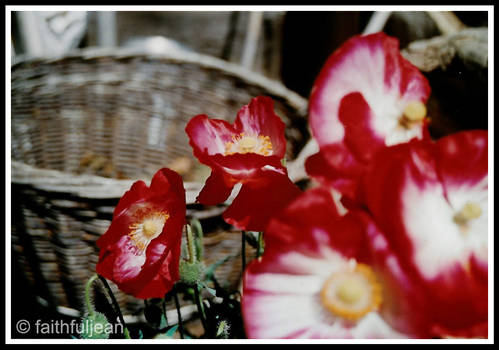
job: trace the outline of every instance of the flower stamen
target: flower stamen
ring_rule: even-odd
[[[364,264],[356,264],[355,268],[341,271],[333,273],[325,282],[321,291],[321,300],[326,309],[327,309],[335,315],[350,320],[357,320],[372,311],[378,309],[382,301],[381,286],[378,282],[374,273],[370,267]]]
[[[404,128],[410,129],[413,125],[418,124],[423,121],[426,116],[427,112],[426,106],[420,101],[413,101],[408,103],[405,108],[402,116],[399,120],[399,122]]]
[[[162,211],[150,213],[145,217],[140,217],[138,222],[134,223],[129,226],[130,232],[128,235],[133,243],[138,249],[140,254],[144,251],[152,240],[158,237],[161,233],[165,224],[169,217],[168,213]]]
[[[232,136],[232,141],[226,142],[225,147],[225,155],[231,155],[237,153],[243,154],[250,153],[254,153],[266,156],[268,156],[272,154],[273,147],[269,136],[258,135],[258,136],[245,135],[245,133],[240,133],[242,134]]]
[[[461,210],[455,214],[453,218],[454,222],[458,224],[462,230],[462,231],[466,233],[468,229],[469,223],[472,220],[479,218],[482,214],[482,210],[479,204],[475,202],[469,201],[465,203],[465,204]]]

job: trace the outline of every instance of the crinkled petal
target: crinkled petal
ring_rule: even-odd
[[[344,144],[336,144],[323,147],[319,152],[307,158],[305,165],[307,173],[321,184],[327,187],[331,187],[341,192],[343,196],[353,199],[360,196],[358,182],[359,184],[359,178],[363,172],[365,167],[362,163],[358,161]]]
[[[364,249],[364,234],[362,224],[352,220],[350,215],[340,216],[331,192],[323,188],[317,188],[307,191],[298,197],[287,206],[285,210],[278,214],[271,220],[267,229],[265,239],[267,252],[275,248],[280,250],[284,247],[306,251],[312,255],[321,254],[323,246],[334,246],[335,250],[340,252],[349,258],[365,259],[367,253]]]
[[[225,172],[234,179],[226,179],[226,181],[238,181],[252,176],[264,166],[269,165],[276,167],[280,167],[280,160],[285,156],[286,142],[284,134],[285,125],[273,111],[273,101],[268,97],[260,96],[251,100],[249,104],[241,108],[233,125],[223,120],[210,119],[205,115],[197,115],[189,121],[185,129],[194,154],[200,162],[209,166],[214,170]],[[257,152],[239,153],[227,153],[227,143],[233,143],[243,135],[253,137],[267,137],[271,145],[271,152],[268,156]]]
[[[275,114],[273,106],[273,100],[266,96],[259,96],[252,99],[248,105],[242,107],[238,114],[234,124],[235,129],[239,132],[244,132],[245,134],[254,135],[268,136],[272,144],[272,154],[280,159],[284,158],[286,146],[286,140],[284,135],[285,125],[279,117]]]
[[[227,210],[223,213],[223,217],[226,222],[242,230],[259,231],[264,231],[270,219],[301,193],[301,191],[288,177],[285,173],[273,171],[264,171],[259,181],[243,184],[237,196]]]
[[[253,153],[248,153],[244,154],[235,154],[226,156],[220,155],[211,156],[213,167],[217,171],[223,173],[226,183],[233,184],[240,182],[244,183],[246,182],[257,181],[263,174],[264,168],[269,166],[277,169],[281,172],[286,172],[285,168],[283,167],[279,158],[275,156],[264,156]]]
[[[212,171],[211,175],[209,176],[204,185],[197,198],[198,202],[205,205],[213,205],[221,203],[225,201],[230,195],[233,189],[233,185],[229,186],[226,183],[222,174],[216,171]]]
[[[202,164],[210,165],[209,156],[216,154],[225,154],[225,144],[231,141],[232,137],[236,132],[231,124],[223,120],[217,119],[211,119],[204,115],[197,115],[190,120],[187,124],[185,130],[189,138],[189,142],[193,150],[194,154]]]

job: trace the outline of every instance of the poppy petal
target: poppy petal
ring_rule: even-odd
[[[258,182],[243,184],[237,196],[227,210],[223,213],[223,217],[226,222],[242,230],[259,231],[264,231],[268,222],[272,216],[278,212],[283,208],[292,200],[300,194],[301,190],[283,173],[272,171],[265,171]]]

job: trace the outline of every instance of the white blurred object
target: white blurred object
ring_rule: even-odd
[[[250,14],[245,42],[244,48],[242,56],[241,65],[246,68],[252,70],[254,61],[257,48],[258,42],[260,38],[260,34],[263,23],[263,12],[254,11],[256,12],[250,12]]]
[[[24,50],[26,54],[35,56],[46,55],[57,55],[65,52],[78,46],[85,34],[87,27],[87,11],[21,11],[17,13],[20,25],[19,28],[24,44]]]
[[[125,42],[122,46],[126,47],[155,54],[168,53],[174,51],[193,51],[176,41],[162,36],[150,36],[144,37],[135,37]]]
[[[101,11],[97,13],[98,40],[98,46],[111,47],[116,47],[118,42],[117,28],[116,19],[116,12],[112,11]]]

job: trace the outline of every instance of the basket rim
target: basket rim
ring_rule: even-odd
[[[257,72],[248,69],[238,64],[227,61],[213,56],[179,48],[158,51],[145,48],[131,48],[123,47],[115,48],[93,47],[86,47],[88,48],[74,49],[63,54],[45,55],[29,55],[23,54],[15,57],[11,63],[11,71],[15,70],[16,67],[23,64],[35,64],[40,62],[53,63],[67,59],[76,58],[81,58],[85,60],[89,60],[103,58],[110,58],[118,60],[136,57],[143,57],[148,59],[185,62],[197,64],[203,67],[220,70],[267,90],[274,95],[286,99],[289,104],[297,110],[300,116],[305,117],[307,112],[308,104],[308,100],[297,93],[289,89],[280,82],[274,79],[269,78]]]
[[[151,178],[129,179],[120,179],[108,178],[96,175],[84,174],[71,174],[59,170],[39,168],[22,162],[11,159],[11,184],[29,185],[39,190],[69,194],[79,197],[98,199],[109,199],[120,198],[131,187],[134,182],[139,181],[150,183]],[[196,182],[189,182],[183,181],[186,194],[186,200],[187,204],[192,204],[196,203],[196,198],[204,183]]]

